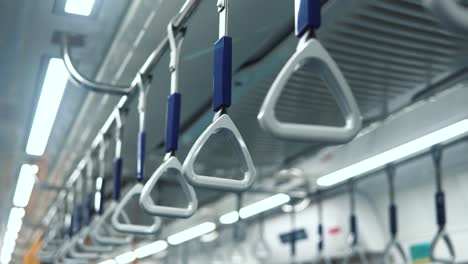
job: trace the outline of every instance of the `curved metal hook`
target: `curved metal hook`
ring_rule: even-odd
[[[62,46],[63,60],[65,67],[69,73],[70,77],[76,84],[85,89],[90,91],[102,93],[106,93],[116,95],[127,95],[131,94],[134,89],[131,85],[127,86],[114,85],[102,83],[95,82],[88,79],[81,75],[78,71],[74,66],[71,59],[70,55],[69,38],[68,34],[62,34]]]

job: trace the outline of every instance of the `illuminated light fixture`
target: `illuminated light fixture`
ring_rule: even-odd
[[[210,243],[214,241],[219,238],[219,233],[217,231],[213,231],[213,232],[203,235],[200,237],[200,241],[204,243]]]
[[[99,212],[100,211],[101,203],[101,193],[100,191],[95,193],[94,202],[94,208],[96,212]]]
[[[105,261],[98,263],[101,264],[116,264],[116,261],[112,259],[108,259],[110,260],[105,260]]]
[[[130,251],[116,257],[115,258],[115,262],[116,260],[117,264],[127,264],[132,262],[136,260],[136,257],[134,252],[132,251]]]
[[[219,219],[220,223],[226,225],[236,223],[239,219],[239,213],[236,211],[232,211],[232,212],[222,215]]]
[[[416,154],[438,144],[454,138],[468,132],[468,119],[465,119],[456,123],[406,143],[364,160],[321,177],[317,180],[317,184],[321,186],[330,186],[344,181],[350,178],[358,176],[378,169],[389,163],[395,162],[404,158],[406,158]]]
[[[35,114],[26,149],[27,154],[32,155],[39,156],[43,155],[60,105],[64,93],[68,78],[68,73],[62,59],[55,58],[51,58],[49,62],[47,70],[38,103]],[[87,2],[83,0],[79,0],[79,2]]]
[[[239,212],[240,218],[245,219],[258,214],[274,208],[282,205],[289,202],[290,201],[290,197],[288,195],[284,194],[278,194],[276,195],[275,195],[255,203],[241,208]]]
[[[67,0],[64,10],[68,13],[73,14],[84,16],[88,16],[91,14],[95,1],[96,0]]]
[[[17,184],[16,189],[14,194],[13,203],[16,207],[27,207],[35,182],[35,175],[38,170],[38,166],[34,165],[23,164],[21,167]]]
[[[169,244],[173,245],[177,245],[185,242],[213,231],[216,229],[216,225],[214,223],[210,222],[206,222],[201,224],[180,232],[175,234],[168,237],[168,240]]]
[[[25,210],[22,208],[12,208],[8,219],[7,228],[6,226],[7,233],[10,232],[16,233],[16,234],[20,231],[22,224],[22,218],[23,218],[25,214]]]
[[[135,250],[134,251],[136,257],[141,259],[149,256],[163,251],[167,249],[168,248],[168,244],[165,240],[160,240],[141,247]]]

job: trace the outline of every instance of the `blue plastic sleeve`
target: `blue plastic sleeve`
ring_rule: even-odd
[[[175,93],[168,97],[167,107],[166,124],[166,135],[165,146],[166,152],[176,151],[178,147],[179,129],[180,122],[181,100],[181,94]]]
[[[441,227],[445,226],[446,222],[446,218],[445,199],[445,194],[442,192],[437,192],[436,195],[435,199],[436,201],[436,211],[437,223],[439,227]]]
[[[114,200],[118,201],[120,199],[121,191],[121,182],[122,172],[123,162],[122,158],[116,158],[114,162],[114,182],[113,180],[114,185],[113,192],[113,196]]]
[[[397,220],[397,207],[395,204],[391,204],[389,208],[390,228],[390,232],[393,237],[395,237],[398,231]]]
[[[145,158],[146,138],[146,134],[145,132],[141,132],[139,133],[138,146],[138,151],[137,156],[138,154],[137,167],[137,180],[138,182],[142,182],[144,177],[144,164]]]
[[[83,214],[82,216],[83,208],[83,207],[80,203],[76,208],[76,214],[75,212],[76,218],[76,224],[75,229],[77,232],[81,229],[82,223]]]
[[[224,36],[217,41],[214,46],[214,70],[213,93],[213,110],[216,112],[223,108],[228,108],[231,104],[232,76],[232,37]]]
[[[74,231],[74,224],[75,218],[73,213],[71,216],[71,220],[69,225],[68,228],[67,233],[69,238],[73,237]]]
[[[102,186],[100,192],[100,201],[99,211],[99,215],[102,215],[104,211],[105,201],[105,192],[106,180],[104,177],[102,180]]]
[[[296,36],[301,38],[303,34],[310,29],[318,29],[321,24],[321,0],[301,0],[298,12],[296,15]]]
[[[323,251],[324,245],[323,230],[323,226],[324,225],[320,224],[318,226],[318,235],[319,239],[318,246],[318,251],[321,252]]]
[[[85,222],[87,226],[91,223],[91,221],[93,213],[93,197],[92,193],[87,193],[86,198],[85,215]]]
[[[358,240],[357,220],[355,215],[351,215],[350,220],[350,233],[353,235],[354,239],[353,243],[354,245],[357,244]]]

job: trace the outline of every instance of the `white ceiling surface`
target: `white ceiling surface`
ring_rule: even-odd
[[[24,151],[41,87],[41,80],[44,76],[47,63],[47,58],[60,56],[60,48],[50,42],[54,31],[65,31],[85,34],[90,37],[86,44],[86,49],[81,49],[76,53],[80,60],[80,68],[84,73],[92,75],[97,68],[123,12],[127,5],[127,0],[106,1],[100,6],[101,10],[96,17],[88,18],[54,13],[54,0],[29,1],[23,0],[0,1],[0,75],[2,96],[0,98],[0,116],[2,124],[0,128],[0,164],[2,171],[0,178],[0,226],[5,226],[12,203],[12,198],[16,185],[17,176],[22,163],[28,161]],[[73,88],[69,85],[64,96],[49,142],[44,158],[53,164],[57,154],[81,104],[86,92],[79,89]]]
[[[3,192],[2,218],[11,200],[16,173],[20,165],[33,107],[24,108],[21,102],[33,102],[40,60],[43,54],[58,54],[58,49],[50,44],[51,30],[58,27],[88,32],[85,49],[72,50],[72,57],[79,62],[79,70],[88,76],[94,76],[98,65],[97,76],[98,81],[129,84],[144,61],[166,33],[166,26],[185,1],[137,0],[132,2],[111,44],[107,45],[125,2],[119,1],[105,1],[100,11],[97,23],[50,15],[52,2],[18,1],[14,3],[0,3],[2,12],[11,8],[2,19],[9,16],[11,25],[24,28],[1,30],[2,61],[15,62],[17,66],[11,67],[7,86],[8,100],[0,104],[2,108],[10,104],[2,114],[2,119],[10,117],[6,126],[2,125],[1,144],[3,151],[5,142],[15,143],[7,147],[8,158],[1,159],[4,170],[1,186],[7,186]],[[317,34],[344,72],[354,92],[365,117],[379,114],[386,97],[393,109],[408,103],[412,95],[424,88],[430,62],[432,68],[431,75],[433,80],[449,75],[461,67],[462,38],[446,32],[425,12],[416,0],[389,0],[373,1],[349,0],[334,4],[324,13],[323,27]],[[261,131],[256,121],[258,109],[271,83],[281,67],[294,50],[297,42],[291,31],[289,36],[260,61],[235,75],[234,104],[230,113],[244,135],[261,175],[268,175],[268,166],[279,166],[288,158],[315,145],[275,140]],[[204,0],[189,21],[181,62],[180,87],[183,95],[182,124],[186,124],[194,112],[201,111],[206,113],[182,136],[180,155],[182,160],[193,142],[213,116],[205,104],[209,101],[212,88],[212,45],[217,39],[217,25],[216,0]],[[53,157],[49,179],[66,179],[112,110],[118,98],[86,93],[79,89],[68,89],[46,153]],[[266,48],[282,32],[293,28],[293,6],[289,1],[275,0],[231,0],[230,33],[234,40],[234,70]],[[168,53],[156,68],[153,84],[148,97],[147,130],[149,157],[147,170],[148,174],[161,162],[162,150],[155,149],[163,141],[166,98],[169,92]],[[294,117],[315,115],[319,112],[325,116],[334,109],[327,100],[316,100],[319,85],[302,80],[301,84],[289,88],[291,100],[281,103],[280,108]],[[133,101],[124,146],[126,176],[133,176],[135,168],[137,122],[136,105]],[[49,204],[51,200],[41,195],[42,204]],[[4,54],[4,44],[10,45],[11,52]],[[43,216],[43,211],[36,213],[35,223]],[[86,96],[83,105],[75,99]],[[4,112],[14,112],[13,119]],[[10,36],[7,43],[2,36]],[[22,87],[21,94],[16,87]]]

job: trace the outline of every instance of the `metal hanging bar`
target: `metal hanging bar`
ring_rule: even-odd
[[[127,96],[123,96],[117,104],[113,112],[108,118],[92,143],[90,149],[92,151],[96,149],[100,142],[100,135],[107,133],[114,122],[115,116],[120,110],[126,108],[128,106],[135,95],[134,89],[138,84],[138,80],[142,75],[146,79],[151,78],[151,75],[162,57],[169,47],[169,41],[167,36],[161,40],[161,41],[153,52],[149,55],[147,59],[132,82],[132,93]],[[177,32],[184,26],[197,7],[201,0],[187,0],[179,12],[175,17],[173,21],[174,30]],[[86,157],[83,157],[64,185],[64,189],[68,189],[74,182],[78,176],[76,172],[85,166],[86,162]],[[52,208],[56,208],[58,203],[65,197],[66,190],[63,190],[58,194],[56,199],[49,208],[44,219],[50,219],[54,212]],[[44,221],[43,225],[48,225],[48,223]],[[95,85],[91,85],[88,87],[92,87]]]
[[[162,40],[157,48],[150,55],[138,72],[136,76],[130,85],[117,85],[97,82],[88,79],[78,72],[76,68],[73,64],[70,55],[70,49],[69,42],[70,36],[67,34],[62,34],[62,55],[65,66],[72,80],[80,87],[93,92],[106,93],[116,95],[131,95],[138,86],[138,79],[140,75],[144,76],[146,78],[150,78],[151,74],[158,63],[162,55],[168,48],[169,44],[167,36]],[[184,25],[195,9],[202,0],[187,0],[177,15],[173,18],[173,23],[174,28],[177,32]]]

